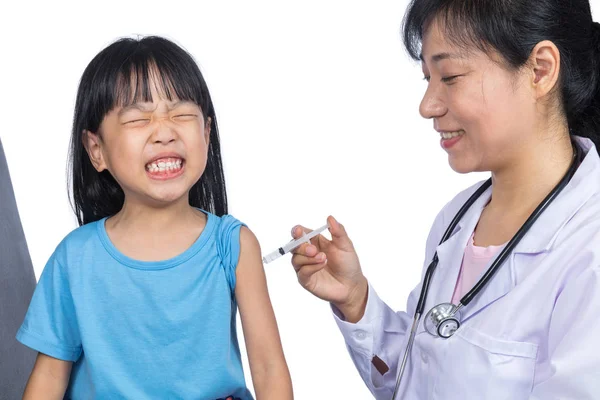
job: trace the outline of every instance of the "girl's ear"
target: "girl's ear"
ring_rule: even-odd
[[[92,164],[97,171],[101,172],[107,169],[106,164],[104,160],[102,148],[102,140],[99,134],[86,130],[82,131],[82,141]]]
[[[209,116],[206,120],[204,132],[206,145],[208,146],[210,143],[211,124],[212,120]]]

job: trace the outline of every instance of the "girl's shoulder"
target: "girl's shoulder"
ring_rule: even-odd
[[[216,218],[218,222],[218,226],[222,229],[226,229],[232,227],[246,225],[231,214],[225,214],[221,216],[217,216],[213,214],[210,214],[215,218]]]
[[[61,270],[68,275],[68,271],[77,266],[82,257],[89,257],[93,255],[101,241],[98,230],[102,227],[102,221],[95,221],[76,228],[67,234],[59,243],[54,250],[47,263],[44,269],[57,268]]]
[[[104,219],[102,220],[91,222],[76,228],[69,232],[56,247],[55,253],[69,253],[75,251],[80,252],[90,245],[92,243],[97,243],[100,241],[99,230],[103,227]]]
[[[239,252],[239,240],[241,227],[246,225],[235,217],[229,214],[226,214],[221,216],[217,216],[209,213],[208,218],[214,218],[215,222],[215,226],[214,230],[215,234],[215,239],[219,253],[223,257],[225,256],[230,252],[237,249]]]
[[[208,212],[204,210],[200,210],[205,213],[207,217],[207,229],[211,229],[211,235],[213,235],[215,240],[218,242],[226,240],[243,226],[247,226],[245,224],[232,215],[226,214],[219,216],[215,214]]]
[[[213,214],[208,214],[208,218],[215,221],[214,235],[217,252],[223,266],[230,290],[231,295],[233,299],[236,282],[236,270],[238,263],[241,249],[240,236],[241,228],[246,225],[233,216],[228,214],[221,216],[217,216]]]

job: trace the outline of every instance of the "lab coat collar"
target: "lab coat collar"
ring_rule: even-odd
[[[589,178],[600,176],[600,159],[591,140],[577,137],[576,139],[586,155],[577,171],[569,183],[541,215],[514,250],[504,266],[499,269],[488,286],[464,309],[462,319],[463,321],[510,291],[516,283],[513,261],[514,254],[534,254],[550,250],[559,232],[566,223],[594,193],[600,192],[600,179]],[[489,202],[492,191],[491,186],[478,198],[458,224],[453,234],[448,240],[437,247],[439,263],[431,283],[425,312],[440,303],[451,301],[455,286],[463,259],[464,250],[479,220],[484,207]],[[446,220],[450,220],[455,216],[450,214]],[[460,208],[461,204],[454,208]]]
[[[577,211],[596,193],[600,192],[600,158],[595,146],[590,139],[579,137],[574,138],[586,155],[574,176],[563,190],[540,216],[515,249],[514,253],[532,254],[545,252],[551,250],[560,231]]]
[[[595,194],[600,192],[600,179],[587,179],[591,176],[596,177],[600,176],[600,158],[593,143],[590,139],[579,137],[574,137],[586,155],[574,176],[563,190],[539,217],[513,251],[513,253],[535,254],[550,250],[560,230],[573,215]],[[438,247],[438,252],[444,253],[454,243],[464,249],[479,220],[484,207],[489,202],[492,192],[491,186],[477,200],[458,224],[453,234],[449,240]],[[457,254],[453,248],[451,254]],[[456,235],[460,237],[451,241]],[[448,221],[454,216],[448,217]]]

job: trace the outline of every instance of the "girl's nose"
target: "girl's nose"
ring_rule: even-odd
[[[165,144],[171,142],[175,140],[177,136],[177,134],[175,130],[170,122],[168,118],[157,121],[157,125],[152,135],[152,142],[157,143],[161,143]]]

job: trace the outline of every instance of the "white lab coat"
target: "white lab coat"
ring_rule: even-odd
[[[421,321],[397,399],[424,400],[463,400],[504,399],[509,400],[600,399],[600,159],[591,140],[576,138],[587,154],[569,184],[542,214],[482,292],[462,312],[462,325],[450,339],[435,338],[425,331]],[[393,312],[370,286],[365,315],[356,325],[343,321],[334,309],[334,315],[355,366],[376,399],[390,400],[421,288],[420,283],[409,296],[406,312]],[[426,269],[437,249],[439,263],[432,280],[425,309],[425,315],[434,305],[451,301],[466,245],[491,194],[490,187],[474,204],[459,223],[452,236],[444,243],[438,246],[444,232],[457,211],[480,184],[477,184],[456,196],[440,213],[435,220],[427,241],[425,265]],[[375,354],[391,369],[382,376],[371,362]]]

